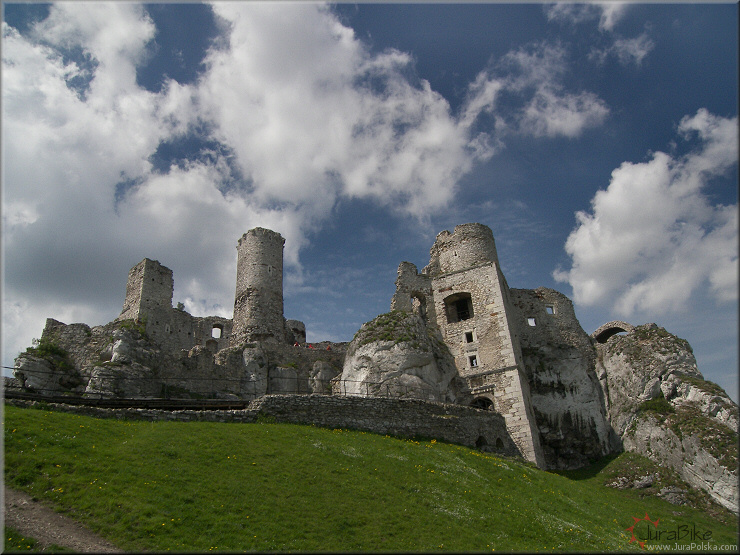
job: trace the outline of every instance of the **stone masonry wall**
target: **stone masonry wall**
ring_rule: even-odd
[[[278,233],[262,228],[255,228],[250,230],[239,239],[237,249],[238,253],[234,313],[234,325],[231,345],[237,345],[243,342],[275,339],[280,342],[285,341],[285,322],[283,312],[283,254],[284,238]]]
[[[404,400],[377,398],[339,397],[320,395],[267,395],[253,401],[244,410],[183,410],[169,411],[150,409],[113,409],[74,405],[50,404],[39,405],[34,401],[6,399],[6,403],[22,407],[42,406],[49,409],[97,417],[140,420],[199,421],[249,423],[257,421],[259,417],[273,417],[275,422],[313,425],[332,429],[345,428],[410,438],[423,437],[497,452],[510,456],[521,456],[509,435],[503,418],[498,414],[473,408],[414,400]]]
[[[127,283],[126,296],[121,314],[117,318],[117,320],[129,319],[138,320],[149,310],[172,307],[173,283],[172,271],[157,261],[146,258],[130,270]]]
[[[426,274],[433,275],[471,268],[478,265],[498,261],[493,235],[491,229],[484,225],[475,223],[456,225],[452,234],[447,230],[440,232],[437,236],[434,244],[430,251],[430,263],[422,272]]]
[[[524,372],[518,339],[510,322],[513,312],[506,282],[499,266],[492,230],[484,225],[471,223],[456,226],[453,233],[446,231],[439,233],[430,251],[430,262],[420,275],[416,274],[416,267],[409,263],[402,263],[399,268],[392,308],[408,310],[410,295],[414,292],[423,293],[424,277],[431,279],[431,299],[426,299],[427,313],[436,317],[436,324],[452,354],[459,374],[466,379],[474,397],[484,397],[494,402],[494,409],[505,417],[511,435],[525,457],[539,465],[544,464],[533,412],[530,405],[529,386]],[[464,303],[467,298],[469,303],[468,317],[460,319],[456,304]]]
[[[541,287],[535,290],[510,289],[514,309],[511,322],[520,340],[523,361],[531,393],[531,402],[549,468],[576,468],[619,448],[619,440],[609,426],[603,394],[595,370],[596,351],[590,339],[577,320],[570,300],[557,291]]]

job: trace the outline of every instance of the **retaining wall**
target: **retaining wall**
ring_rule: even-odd
[[[178,410],[172,411],[152,409],[124,408],[116,409],[69,405],[12,399],[5,399],[6,404],[22,407],[36,407],[97,417],[154,421],[196,421],[254,423],[261,417],[272,417],[275,422],[313,425],[332,429],[343,428],[408,438],[423,437],[500,453],[509,456],[522,456],[506,430],[504,418],[497,413],[474,408],[415,400],[314,395],[267,395],[253,401],[244,410]]]

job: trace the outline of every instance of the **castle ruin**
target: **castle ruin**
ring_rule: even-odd
[[[130,270],[123,309],[116,321],[132,320],[144,323],[146,334],[167,350],[189,350],[200,344],[213,352],[244,343],[266,341],[285,343],[305,343],[305,324],[296,320],[285,320],[283,312],[283,252],[284,240],[279,233],[259,227],[250,230],[237,241],[237,272],[233,319],[215,316],[195,317],[181,309],[173,308],[173,275],[170,269],[153,260],[146,258]]]
[[[239,238],[233,318],[193,316],[180,307],[173,307],[173,275],[170,269],[147,257],[130,270],[121,314],[106,326],[69,325],[48,318],[39,343],[17,357],[14,372],[19,391],[46,396],[75,395],[83,398],[224,400],[250,402],[245,414],[225,417],[253,419],[260,413],[285,421],[354,428],[409,437],[420,434],[527,459],[541,468],[578,468],[626,447],[673,466],[686,480],[735,512],[738,502],[736,457],[728,463],[712,442],[688,429],[681,436],[653,419],[644,404],[661,398],[673,407],[676,428],[683,419],[703,418],[703,427],[719,437],[737,437],[738,408],[717,385],[704,381],[688,343],[651,323],[638,327],[622,321],[609,321],[589,336],[580,326],[569,298],[553,289],[510,289],[501,269],[491,228],[470,222],[438,234],[430,252],[429,264],[420,271],[411,262],[400,262],[389,311],[364,324],[350,343],[307,343],[304,323],[285,319],[283,297],[283,236],[268,229],[254,228]]]

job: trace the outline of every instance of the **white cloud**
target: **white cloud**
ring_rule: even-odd
[[[709,287],[719,302],[737,299],[738,269],[737,206],[714,205],[705,190],[712,177],[722,175],[737,162],[737,118],[720,118],[701,108],[695,115],[683,118],[677,129],[686,140],[697,134],[700,143],[681,157],[660,152],[654,153],[649,161],[638,163],[625,162],[614,171],[608,189],[598,192],[591,202],[591,212],[577,212],[578,227],[568,236],[565,248],[572,260],[571,270],[554,272],[555,279],[573,286],[575,301],[584,305],[611,304],[620,315],[627,317],[636,312],[648,310],[660,314],[683,309],[697,288]]]
[[[598,26],[600,31],[612,31],[616,25],[623,17],[629,7],[628,3],[608,1],[610,2],[578,3],[567,3],[559,2],[545,7],[545,12],[549,21],[557,21],[562,23],[579,24],[596,20],[600,20]]]
[[[599,29],[601,30],[612,31],[614,27],[623,17],[628,7],[628,3],[610,1],[598,3],[596,5],[601,11],[599,19]]]
[[[74,313],[70,307],[109,303],[112,287],[122,296],[128,269],[144,257],[157,258],[175,272],[175,301],[183,301],[195,314],[228,313],[232,304],[236,238],[255,225],[276,229],[286,238],[285,262],[289,270],[300,272],[299,252],[343,199],[364,198],[421,221],[450,205],[461,177],[503,145],[497,126],[475,126],[481,113],[535,135],[577,136],[583,129],[601,123],[606,105],[589,93],[561,90],[566,63],[564,50],[545,46],[511,53],[496,76],[481,73],[463,115],[452,115],[447,101],[414,75],[412,56],[392,49],[375,55],[325,7],[311,3],[227,3],[213,5],[223,34],[206,56],[205,69],[190,86],[167,80],[160,92],[147,91],[136,82],[136,71],[150,53],[157,30],[141,4],[105,2],[53,4],[48,17],[23,35],[3,22],[3,57],[2,106],[4,181],[3,234],[8,304],[24,308],[4,316],[3,330],[14,326],[38,336],[45,317],[111,320],[117,309]],[[150,159],[161,143],[188,136],[196,128],[224,148],[198,160],[184,160],[163,172],[154,171]],[[533,103],[512,122],[501,117],[496,91],[499,85]]]
[[[523,131],[535,137],[548,137],[563,136],[571,138],[578,137],[586,129],[600,126],[609,113],[609,110],[604,102],[595,94],[588,92],[584,92],[577,94],[565,94],[543,87],[526,106],[520,125]]]
[[[479,116],[489,114],[494,117],[496,130],[501,138],[506,132],[520,133],[537,137],[579,137],[585,130],[601,125],[609,114],[609,107],[596,94],[587,91],[569,92],[564,90],[564,78],[568,71],[567,54],[562,46],[545,43],[539,43],[510,52],[504,56],[495,67],[482,71],[469,88],[467,100],[461,118],[463,124],[472,128]],[[515,105],[501,106],[500,98],[506,95],[510,103],[515,99]]]
[[[242,171],[254,182],[253,196],[261,203],[275,202],[298,208],[312,221],[324,219],[340,196],[371,198],[418,217],[442,207],[453,197],[457,178],[471,168],[472,158],[466,132],[450,115],[448,102],[423,82],[417,88],[405,77],[412,58],[394,50],[374,56],[324,8],[309,4],[285,5],[216,4],[217,13],[231,25],[229,48],[212,51],[207,59],[208,71],[203,75],[197,93],[204,118],[215,124],[218,138],[233,148]]]
[[[594,47],[589,55],[589,59],[593,60],[600,64],[604,63],[609,56],[615,56],[619,63],[626,66],[632,63],[639,67],[655,45],[645,32],[637,37],[625,38],[613,35],[615,27],[622,19],[628,10],[630,3],[616,2],[595,2],[582,4],[564,3],[558,3],[546,6],[545,11],[548,20],[573,25],[578,25],[598,21],[598,28],[610,42],[608,46],[601,48]]]
[[[645,58],[655,46],[654,42],[645,33],[635,38],[617,38],[608,48],[602,49],[593,49],[589,55],[590,59],[594,60],[598,63],[603,64],[609,56],[615,56],[621,65],[627,66],[632,63],[639,67]]]

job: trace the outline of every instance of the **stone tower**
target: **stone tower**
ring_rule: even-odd
[[[157,261],[146,258],[130,270],[127,283],[126,296],[121,314],[115,320],[122,320],[127,319],[142,320],[144,316],[152,315],[158,312],[172,308],[173,286],[173,277],[172,270],[162,265]]]
[[[453,356],[459,374],[466,382],[475,406],[493,409],[505,417],[509,432],[525,458],[539,465],[545,464],[530,398],[530,393],[518,338],[516,334],[515,309],[511,301],[508,287],[499,265],[492,231],[486,225],[471,223],[456,226],[453,233],[446,231],[439,233],[430,252],[430,264],[419,274],[411,263],[401,263],[391,309],[419,310],[432,324],[436,324]]]
[[[237,247],[238,254],[236,286],[231,345],[238,345],[244,342],[259,341],[273,339],[283,343],[285,339],[285,322],[283,312],[283,255],[284,239],[279,233],[259,227],[250,230],[239,239]]]

